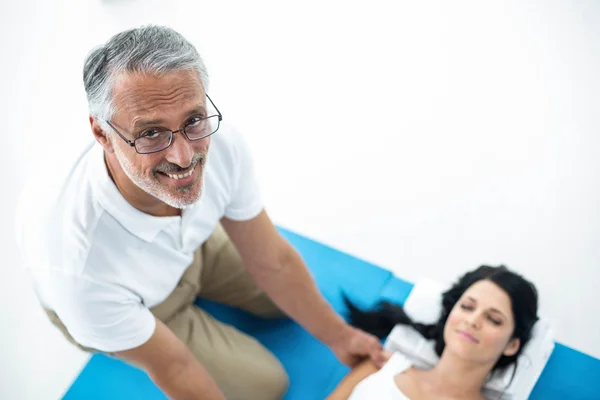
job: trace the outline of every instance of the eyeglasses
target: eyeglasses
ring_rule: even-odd
[[[128,139],[116,129],[110,121],[106,120],[107,124],[129,145],[135,148],[136,152],[140,154],[150,154],[159,152],[168,148],[173,143],[173,137],[175,133],[182,133],[188,140],[193,141],[200,140],[212,135],[219,129],[222,119],[222,115],[208,95],[206,96],[218,114],[205,117],[196,116],[189,119],[183,128],[176,131],[152,129],[146,130],[139,136],[132,141]]]

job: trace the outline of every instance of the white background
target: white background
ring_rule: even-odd
[[[60,397],[88,358],[68,344],[45,318],[22,271],[14,237],[14,207],[24,179],[42,168],[53,168],[44,158],[59,158],[91,140],[81,73],[85,54],[118,31],[148,23],[167,24],[182,32],[202,53],[211,74],[210,94],[225,116],[247,135],[254,155],[268,211],[276,223],[394,271],[398,276],[414,282],[420,275],[450,280],[482,263],[505,264],[534,281],[541,295],[541,314],[552,321],[559,341],[600,358],[600,315],[598,311],[600,275],[600,136],[597,131],[600,100],[600,5],[594,1],[432,2],[327,1],[275,2],[255,1],[61,0],[2,0],[0,11],[1,54],[2,200],[0,232],[3,245],[0,275],[0,399],[54,399]]]

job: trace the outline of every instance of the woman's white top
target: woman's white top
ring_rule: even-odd
[[[405,395],[404,395],[395,383],[395,376],[407,370],[412,366],[412,362],[401,353],[395,352],[383,367],[378,371],[358,383],[352,392],[348,400],[371,400],[375,399],[382,400],[411,400]]]

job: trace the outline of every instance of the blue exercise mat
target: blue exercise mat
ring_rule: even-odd
[[[333,390],[349,369],[338,362],[331,351],[312,337],[297,324],[289,320],[263,320],[239,310],[204,300],[198,299],[197,304],[223,322],[232,324],[242,331],[254,336],[280,359],[289,375],[291,384],[285,400],[322,400]],[[373,307],[382,299],[403,303],[414,286],[395,277],[388,271],[281,228],[282,233],[302,255],[310,269],[322,293],[337,311],[344,315],[346,311],[341,298],[342,291],[362,308]],[[143,372],[122,362],[103,355],[94,355],[90,360],[63,398],[67,400],[158,400],[167,399]],[[530,398],[536,400],[563,399],[584,400],[600,400],[600,361],[558,343]]]

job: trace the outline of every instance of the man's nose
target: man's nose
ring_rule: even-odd
[[[179,132],[173,134],[173,142],[167,150],[166,158],[168,162],[175,164],[182,168],[186,168],[189,167],[193,159],[195,153],[191,142],[184,136],[183,132]]]

